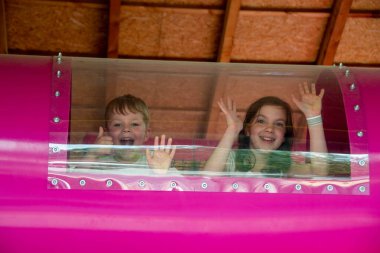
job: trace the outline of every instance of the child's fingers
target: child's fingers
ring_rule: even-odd
[[[314,94],[315,96],[316,92],[316,88],[314,83],[312,83],[311,86],[311,90],[312,94]]]
[[[309,94],[310,92],[309,86],[307,82],[304,82],[303,85],[303,89],[304,87],[305,94]]]
[[[172,138],[169,138],[168,141],[167,145],[164,147],[166,147],[165,152],[168,153],[170,152],[172,145],[171,147],[172,143]]]
[[[171,159],[173,159],[175,154],[176,148],[176,146],[173,146],[171,151],[169,155]]]
[[[299,83],[298,85],[299,87],[299,92],[301,96],[301,97],[305,95],[305,92],[302,84]]]
[[[165,140],[166,136],[165,135],[161,135],[160,149],[165,149]]]
[[[99,131],[97,137],[98,138],[102,137],[104,133],[104,130],[102,126],[99,126]]]
[[[325,91],[324,89],[321,89],[320,94],[318,95],[320,98],[321,100],[323,98]]]
[[[150,149],[148,148],[146,148],[146,157],[148,164],[151,164],[152,161]]]

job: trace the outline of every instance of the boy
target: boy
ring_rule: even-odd
[[[109,162],[120,164],[121,168],[142,169],[150,168],[156,173],[163,173],[167,172],[175,153],[175,147],[171,146],[173,140],[169,138],[166,146],[165,135],[161,135],[161,140],[156,136],[154,142],[154,151],[146,149],[144,153],[142,146],[149,138],[150,131],[149,126],[150,117],[148,109],[144,101],[137,97],[128,94],[116,98],[109,102],[106,108],[105,114],[106,132],[101,126],[95,143],[103,146],[89,151],[85,157],[85,161],[96,162]],[[105,147],[108,145],[118,145],[115,147]]]

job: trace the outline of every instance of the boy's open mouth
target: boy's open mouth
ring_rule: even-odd
[[[121,138],[120,140],[120,144],[123,145],[133,145],[134,143],[134,139],[132,138]]]

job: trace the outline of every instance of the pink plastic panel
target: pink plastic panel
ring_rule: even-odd
[[[60,55],[59,55],[53,59],[52,76],[51,99],[51,107],[49,124],[50,128],[49,130],[50,134],[49,147],[49,164],[59,161],[67,161],[67,156],[66,147],[68,142],[68,138],[70,117],[70,107],[69,107],[71,100],[71,73],[70,58],[64,58]],[[65,171],[67,167],[63,166],[60,170]],[[57,163],[53,165],[56,169],[58,168]]]

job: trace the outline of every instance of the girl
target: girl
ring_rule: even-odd
[[[292,99],[297,106],[304,114],[307,120],[310,134],[310,151],[312,155],[310,158],[310,162],[302,166],[291,163],[290,152],[294,135],[292,121],[291,108],[287,103],[276,97],[263,97],[252,104],[247,111],[244,123],[237,117],[235,102],[228,98],[227,107],[221,99],[218,103],[219,107],[226,116],[227,128],[221,140],[206,164],[204,169],[210,171],[235,171],[255,173],[263,173],[275,176],[313,175],[324,176],[328,174],[327,167],[323,153],[327,153],[327,150],[322,123],[321,113],[324,90],[322,89],[319,95],[316,94],[315,83],[310,86],[306,83],[299,85],[299,89],[301,98],[300,100],[292,95]],[[232,151],[233,143],[238,138],[238,150]]]

